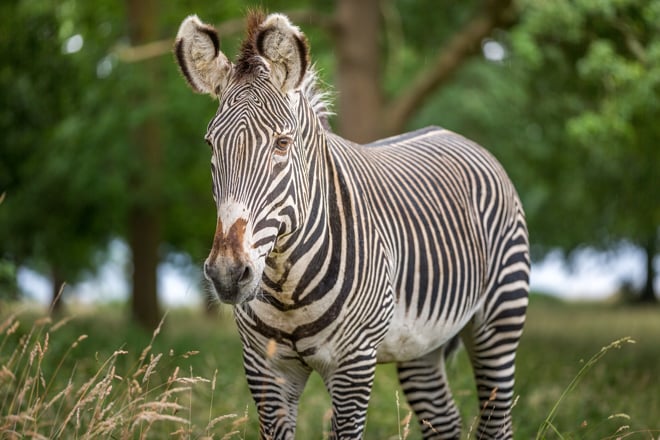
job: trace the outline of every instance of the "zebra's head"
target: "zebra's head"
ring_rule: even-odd
[[[297,112],[302,96],[300,90],[308,68],[308,49],[304,35],[284,15],[252,13],[248,18],[248,36],[235,63],[230,62],[220,50],[218,37],[214,28],[204,24],[195,16],[187,17],[180,26],[175,45],[175,54],[181,70],[189,84],[195,91],[219,98],[219,109],[209,124],[206,139],[212,150],[212,167],[213,193],[217,209],[217,224],[212,249],[204,265],[204,272],[222,302],[236,304],[251,300],[260,292],[260,284],[267,258],[277,246],[278,240],[284,240],[299,228],[306,214],[309,193],[305,170],[306,166]]]

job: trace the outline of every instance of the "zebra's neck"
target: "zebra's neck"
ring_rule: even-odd
[[[310,267],[318,273],[322,272],[321,268],[338,264],[339,249],[343,240],[339,224],[341,220],[336,214],[339,197],[338,198],[335,174],[336,173],[329,150],[326,128],[306,99],[301,99],[298,110],[301,140],[305,153],[307,175],[303,177],[308,191],[308,201],[307,214],[304,222],[296,231],[284,237],[280,237],[268,258],[263,278],[264,293],[269,296],[268,302],[280,309],[285,310],[302,306],[319,299],[313,297],[314,292],[320,292],[318,284],[324,281],[311,279]]]

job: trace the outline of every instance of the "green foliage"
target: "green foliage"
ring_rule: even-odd
[[[187,252],[195,262],[204,258],[215,225],[214,210],[210,189],[209,154],[202,139],[206,126],[218,104],[206,97],[193,95],[183,82],[169,52],[148,61],[124,62],[115,49],[127,43],[127,13],[122,3],[106,0],[93,3],[71,0],[54,3],[47,0],[13,0],[0,5],[0,54],[4,61],[0,71],[0,92],[3,102],[0,112],[0,193],[6,193],[6,200],[0,207],[0,258],[13,266],[27,265],[49,275],[53,272],[71,284],[103,263],[108,240],[128,236],[128,214],[131,206],[154,206],[159,211],[163,226],[163,257],[172,252]],[[163,4],[158,16],[159,35],[172,39],[182,18],[191,13],[198,13],[207,21],[219,24],[226,20],[242,18],[246,7],[242,1],[216,3],[181,2]],[[154,119],[158,127],[160,156],[157,169],[145,168],[138,142],[132,134],[136,126],[148,118]],[[237,50],[243,32],[223,38],[223,49],[230,55]],[[64,46],[75,34],[83,37],[83,47],[77,52],[65,53]],[[307,3],[283,1],[265,4],[268,9],[289,10]],[[155,86],[155,100],[145,92]],[[328,45],[326,38],[319,38],[321,47]],[[145,63],[152,63],[153,69],[143,69]],[[311,30],[312,37],[323,32]]]
[[[208,191],[208,183],[200,177],[208,177],[207,159],[198,145],[191,145],[190,139],[201,139],[206,118],[213,113],[213,105],[181,105],[192,101],[178,98],[188,91],[178,87],[171,105],[140,100],[145,84],[155,79],[144,77],[136,66],[120,63],[112,51],[125,34],[125,13],[121,5],[111,1],[90,3],[72,0],[55,4],[48,1],[17,1],[3,3],[0,51],[5,62],[0,73],[0,86],[5,103],[0,110],[0,128],[5,134],[0,141],[0,190],[6,193],[6,199],[0,210],[0,257],[19,264],[25,264],[46,272],[57,271],[59,276],[73,283],[86,269],[93,269],[104,259],[97,257],[111,238],[125,235],[127,209],[133,203],[153,203],[180,212],[172,216],[163,207],[168,240],[176,247],[198,252],[202,236],[206,239],[212,231],[213,215],[208,215]],[[133,191],[136,175],[152,175],[152,170],[141,169],[130,134],[133,127],[150,114],[155,114],[171,129],[167,132],[164,164],[167,188],[150,186],[147,192]],[[160,57],[157,61],[165,69],[163,94],[181,82],[170,57]],[[66,54],[63,48],[69,38],[78,33],[85,39],[82,50]]]
[[[74,59],[63,54],[60,23],[44,2],[25,2],[13,1],[3,3],[1,15],[3,36],[0,45],[0,52],[5,62],[0,72],[0,92],[5,102],[0,111],[0,129],[4,133],[0,143],[0,187],[7,196],[0,209],[0,241],[2,245],[2,257],[48,269],[56,266],[63,276],[71,276],[76,271],[89,266],[90,255],[107,234],[106,223],[110,217],[100,218],[97,214],[103,193],[91,197],[90,188],[100,190],[106,186],[98,184],[98,173],[87,159],[98,155],[90,155],[81,130],[77,130],[71,118],[78,110],[85,97],[78,85],[84,78],[84,73],[79,70]]]
[[[542,141],[548,153],[546,160],[535,163],[535,169],[552,168],[554,176],[544,177],[555,193],[548,193],[530,218],[535,230],[535,240],[547,245],[559,244],[569,249],[581,244],[608,245],[624,238],[641,244],[656,236],[660,220],[660,206],[657,201],[655,164],[660,163],[660,152],[656,147],[660,141],[660,130],[656,121],[660,118],[660,66],[660,24],[657,2],[644,0],[524,2],[521,23],[510,36],[516,73],[521,76],[528,98],[529,117],[543,126],[544,135]]]
[[[10,0],[0,5],[0,94],[3,104],[0,108],[0,190],[7,198],[0,208],[0,257],[14,267],[26,264],[45,273],[55,272],[70,282],[101,264],[108,239],[127,237],[127,217],[130,206],[149,204],[158,208],[163,224],[163,256],[174,251],[189,253],[193,262],[203,260],[214,226],[213,203],[210,195],[209,156],[201,138],[218,103],[201,96],[193,96],[183,82],[169,54],[150,60],[156,69],[144,69],[144,62],[124,62],[116,49],[126,45],[128,31],[125,5],[108,0],[98,2],[31,0]],[[475,56],[450,83],[434,94],[409,124],[410,128],[432,124],[448,127],[480,142],[499,158],[512,177],[524,201],[534,245],[541,254],[554,246],[570,250],[585,244],[606,247],[623,239],[647,243],[660,225],[660,207],[656,195],[660,132],[660,8],[657,1],[639,0],[521,1],[519,22],[511,32],[497,31],[491,36],[507,49],[508,58],[498,63]],[[416,73],[434,59],[440,46],[455,34],[482,4],[477,1],[448,3],[439,9],[436,2],[399,0],[383,3],[383,88],[386,95],[396,95],[407,87]],[[158,34],[171,39],[182,17],[194,12],[215,24],[242,17],[247,6],[239,1],[163,3],[158,14]],[[147,117],[157,120],[161,151],[158,169],[145,169],[139,156],[140,147],[130,133]],[[325,81],[333,84],[334,61],[332,33],[301,21]],[[323,1],[274,0],[258,4],[272,11],[309,9],[332,16],[334,5]],[[241,33],[223,36],[222,49],[233,57],[242,37]],[[64,54],[66,41],[78,33],[85,39],[81,51]],[[144,90],[154,87],[156,99],[147,99]]]
[[[519,22],[508,32],[497,32],[492,37],[506,48],[507,56],[501,63],[476,57],[466,64],[452,83],[441,89],[411,122],[411,126],[439,124],[475,139],[495,154],[510,174],[523,200],[530,229],[531,240],[537,257],[554,248],[562,248],[568,252],[585,245],[607,248],[625,239],[645,246],[656,235],[660,221],[660,205],[657,201],[657,166],[660,162],[660,113],[659,2],[645,0],[553,1],[521,0]]]
[[[4,260],[0,260],[0,300],[14,300],[18,299],[18,291],[16,271],[16,267],[12,262]]]

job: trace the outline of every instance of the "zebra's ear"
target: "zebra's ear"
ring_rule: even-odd
[[[209,94],[213,96],[219,95],[224,87],[232,67],[226,56],[220,51],[219,38],[215,29],[211,26],[202,23],[196,15],[191,15],[186,18],[180,26],[175,42],[174,52],[181,71],[188,83],[196,92]]]
[[[293,25],[284,14],[270,14],[260,25],[255,41],[255,46],[258,54],[268,61],[271,67],[272,80],[281,87],[282,91],[286,93],[299,87],[305,75],[308,65],[308,45],[305,37],[298,27]]]

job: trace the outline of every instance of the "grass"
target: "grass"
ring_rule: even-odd
[[[224,308],[218,317],[204,318],[195,310],[172,310],[156,333],[146,333],[128,323],[120,306],[91,311],[76,311],[75,318],[50,319],[5,303],[0,305],[0,439],[174,438],[195,439],[258,439],[257,417],[242,372],[240,344],[230,311]],[[607,439],[660,439],[660,391],[657,371],[660,360],[660,310],[656,308],[635,308],[603,304],[569,304],[533,297],[517,363],[517,402],[513,412],[516,439]],[[420,439],[420,433],[401,393],[393,365],[378,366],[365,437],[369,439]],[[297,439],[320,439],[328,432],[330,401],[317,374],[312,376],[302,397]],[[464,351],[459,353],[448,365],[453,392],[463,415],[465,433],[473,432],[478,410],[470,366]],[[632,338],[637,343],[629,344],[626,337]]]

